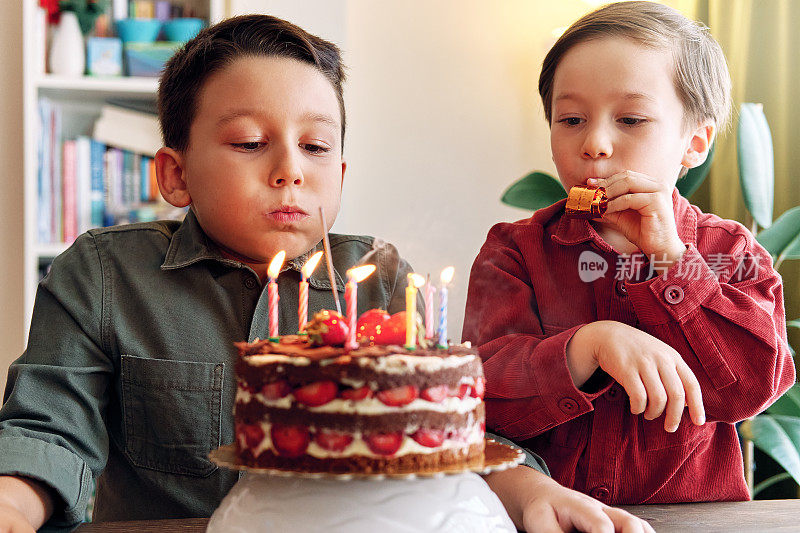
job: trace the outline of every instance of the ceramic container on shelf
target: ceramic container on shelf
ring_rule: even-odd
[[[74,12],[67,11],[61,13],[60,21],[53,33],[48,58],[49,73],[65,76],[83,76],[85,69],[85,51],[84,40],[77,17]]]

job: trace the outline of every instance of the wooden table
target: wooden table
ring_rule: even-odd
[[[800,499],[792,500],[763,500],[748,502],[679,504],[671,505],[632,506],[624,508],[639,517],[646,519],[658,533],[713,532],[743,532],[747,531],[763,533],[800,531]],[[209,519],[198,518],[196,519],[163,520],[85,524],[77,529],[77,533],[116,533],[135,531],[141,533],[203,533]]]

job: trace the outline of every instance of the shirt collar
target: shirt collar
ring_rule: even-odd
[[[243,263],[223,256],[218,245],[211,240],[204,232],[191,208],[186,215],[182,223],[172,236],[165,258],[161,266],[161,270],[172,270],[182,268],[204,260],[211,260],[235,267],[244,267]],[[317,251],[323,249],[322,240],[317,245],[303,254],[286,262],[282,268],[281,272],[292,270],[300,272],[302,267],[311,255]],[[315,288],[330,289],[331,285],[327,273],[327,267],[323,264],[319,264],[308,280],[310,285]],[[334,275],[337,291],[344,291],[344,282],[342,276],[334,268]]]
[[[588,220],[565,217],[563,208],[566,203],[566,199],[560,201],[561,205],[556,211],[559,217],[556,227],[551,237],[554,242],[564,245],[574,245],[590,241],[594,242],[600,249],[609,252],[614,251],[600,236]],[[678,234],[682,242],[696,244],[696,237],[697,215],[689,202],[679,192],[675,187],[672,193],[672,201]]]

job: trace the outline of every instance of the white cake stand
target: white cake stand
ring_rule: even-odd
[[[212,451],[212,460],[222,466],[248,471],[223,500],[209,521],[207,533],[303,532],[394,533],[440,532],[513,533],[517,531],[497,497],[479,475],[472,471],[429,474],[406,474],[399,476],[350,476],[298,473],[250,468],[230,463],[230,449]],[[515,451],[505,454],[505,461],[486,464],[469,469],[482,473],[514,467],[524,459],[524,454]],[[495,451],[506,445],[486,440]]]

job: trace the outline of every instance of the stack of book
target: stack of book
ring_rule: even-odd
[[[39,214],[38,239],[41,244],[71,242],[81,233],[91,228],[131,222],[182,217],[185,211],[176,209],[160,199],[155,173],[154,156],[161,143],[160,131],[155,113],[136,102],[114,101],[104,105],[91,134],[67,138],[62,133],[62,107],[46,98],[41,98],[39,102],[40,134],[38,156],[38,190]]]

